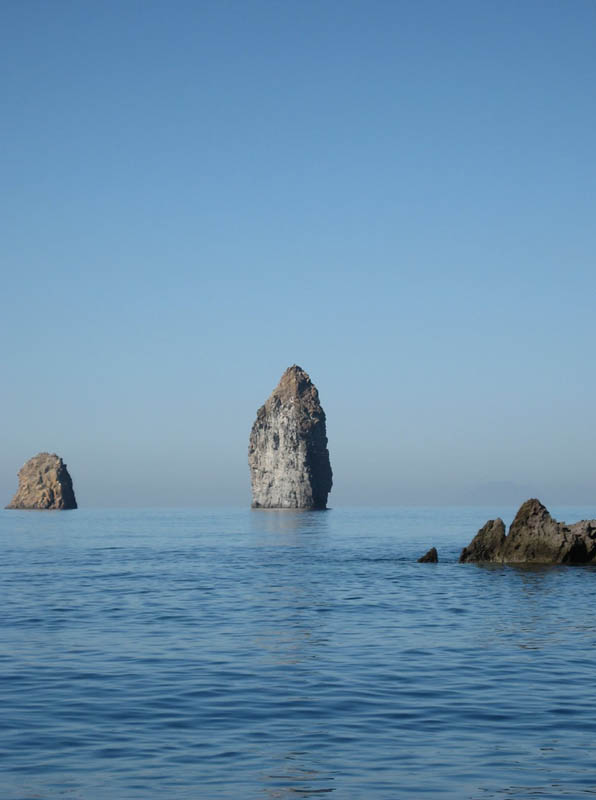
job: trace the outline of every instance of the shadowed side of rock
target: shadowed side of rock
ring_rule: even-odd
[[[6,509],[41,510],[65,510],[76,509],[77,505],[71,477],[66,466],[60,457],[55,454],[45,453],[40,453],[27,461],[18,474],[19,483],[17,492]]]
[[[463,563],[468,561],[475,562],[501,562],[503,545],[506,538],[505,525],[502,519],[498,518],[495,520],[489,520],[478,532],[470,544],[462,550],[459,561]]]
[[[467,547],[462,550],[459,562],[485,562],[515,564],[596,564],[596,520],[584,520],[571,525],[555,520],[538,499],[530,499],[521,506],[507,534],[502,520],[489,521],[478,533]]]
[[[327,446],[326,419],[319,400],[318,392],[307,373],[300,366],[294,365],[285,371],[278,385],[266,402],[259,410],[251,432],[249,444],[249,463],[253,501],[252,508],[305,509],[325,509],[332,484],[332,474]]]

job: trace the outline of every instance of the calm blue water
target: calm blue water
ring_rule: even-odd
[[[227,511],[151,511],[1,512],[0,745],[0,797],[4,800],[124,800],[156,798],[268,799],[331,796],[341,800],[394,800],[398,798],[577,798],[596,795],[596,570],[592,568],[489,568],[457,564],[458,553],[487,518],[500,514],[510,521],[515,509],[442,509],[342,510],[314,513]],[[596,509],[551,509],[567,522],[596,515]],[[432,566],[414,560],[435,544],[442,562]]]

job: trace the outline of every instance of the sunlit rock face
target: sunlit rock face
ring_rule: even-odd
[[[251,432],[249,444],[249,463],[253,498],[252,507],[267,509],[325,509],[332,484],[332,473],[327,445],[326,418],[319,400],[318,392],[307,373],[300,366],[294,365],[284,372],[278,385],[266,402],[259,410]]]
[[[71,478],[66,466],[58,455],[43,452],[28,460],[18,473],[19,484],[17,492],[11,502],[6,508],[11,509],[46,510],[59,510],[76,509],[77,505]]]
[[[530,499],[521,506],[506,536],[502,519],[491,520],[480,530],[468,546],[461,551],[460,562],[480,562],[518,564],[596,564],[596,520],[585,520],[569,525],[554,519],[538,499]]]

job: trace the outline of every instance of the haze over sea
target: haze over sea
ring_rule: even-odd
[[[331,795],[342,800],[549,798],[596,796],[596,701],[593,694],[595,633],[595,568],[519,568],[457,564],[458,553],[487,518],[501,515],[510,523],[515,508],[470,508],[333,509],[327,512],[252,512],[248,510],[83,510],[59,513],[7,512],[0,514],[2,612],[0,703],[1,797],[5,800],[146,800],[150,798],[274,799]],[[552,508],[554,515],[569,522],[596,515],[592,508]],[[433,544],[439,549],[440,564],[418,564],[415,559]]]

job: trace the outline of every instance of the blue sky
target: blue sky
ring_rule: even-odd
[[[535,493],[548,503],[596,503],[594,334],[595,258],[596,4],[591,0],[523,2],[354,2],[350,0],[267,2],[42,2],[9,0],[0,6],[2,285],[3,392],[0,491],[6,503],[16,488],[16,470],[40,449],[59,452],[70,466],[81,505],[248,505],[247,441],[255,413],[290,363],[303,365],[317,385],[327,414],[334,483],[330,504],[518,502]]]

